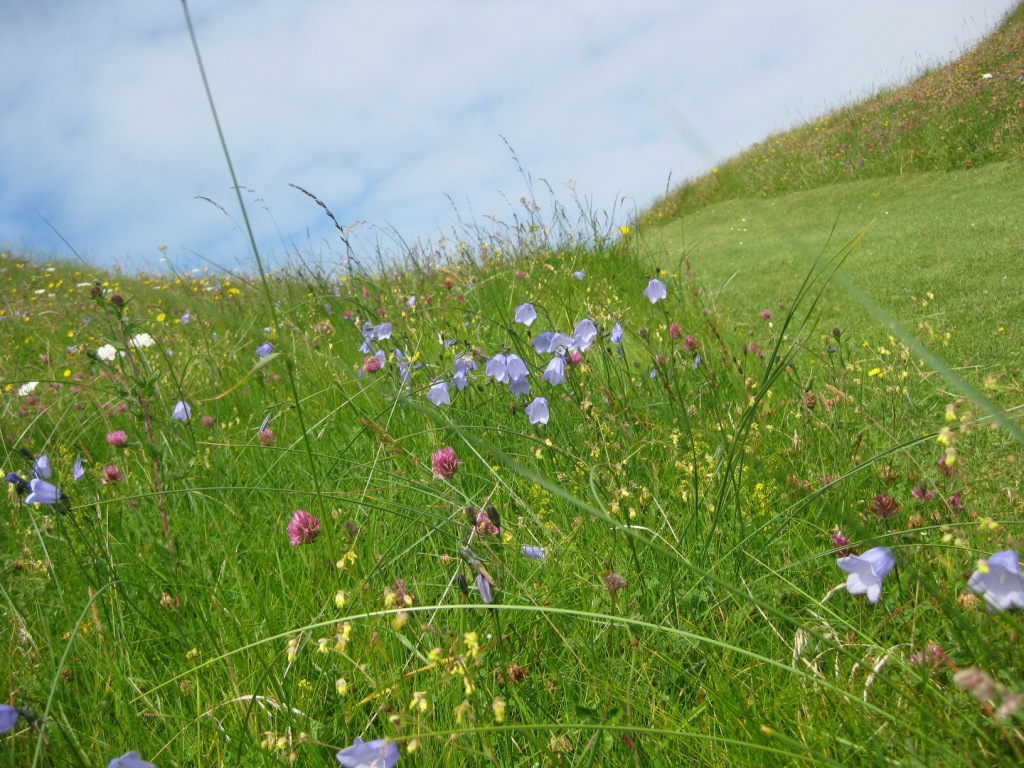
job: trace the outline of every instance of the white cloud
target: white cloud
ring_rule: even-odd
[[[1014,1],[933,0],[827,3],[788,2],[635,2],[471,0],[281,3],[268,0],[193,0],[190,4],[206,69],[240,183],[247,188],[255,229],[267,252],[282,258],[291,242],[301,249],[337,242],[333,227],[314,202],[288,185],[296,182],[322,198],[345,226],[358,219],[393,228],[408,242],[450,231],[456,222],[450,198],[465,219],[507,218],[527,189],[501,137],[506,137],[545,201],[544,178],[569,206],[568,183],[598,207],[643,207],[663,191],[670,173],[679,182],[759,139],[954,54],[992,28]],[[46,217],[87,259],[153,266],[164,244],[172,261],[192,267],[194,251],[230,268],[247,263],[246,242],[231,220],[196,195],[212,198],[240,221],[178,3],[161,0],[116,0],[88,4],[49,1],[7,5],[0,33],[0,158],[0,242],[67,253],[38,217]]]

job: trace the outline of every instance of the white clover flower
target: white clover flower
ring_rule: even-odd
[[[26,396],[32,393],[37,387],[39,383],[38,381],[31,381],[24,384],[16,391],[19,396]]]

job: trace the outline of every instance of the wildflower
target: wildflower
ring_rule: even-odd
[[[770,309],[764,309],[761,313],[761,318],[766,321],[770,320],[773,316],[773,315]]]
[[[477,513],[475,520],[475,525],[477,530],[480,535],[494,535],[499,533],[500,529],[491,519],[487,511],[482,510]]]
[[[620,323],[616,323],[613,327],[610,336],[611,342],[617,345],[621,345],[624,339],[624,331]]]
[[[27,396],[33,392],[37,387],[39,383],[38,381],[31,381],[24,384],[16,391],[19,396]]]
[[[546,425],[550,417],[548,402],[545,397],[537,397],[526,407],[525,411],[529,419],[531,424],[537,424]]]
[[[493,356],[488,362],[486,368],[486,373],[500,383],[511,383],[524,378],[529,375],[528,368],[522,359],[513,353],[507,355],[500,353]]]
[[[96,357],[103,362],[110,362],[117,358],[118,351],[112,344],[105,344],[96,350]]]
[[[313,542],[319,535],[321,530],[320,521],[305,510],[297,509],[287,527],[287,530],[292,547]]]
[[[941,474],[945,476],[951,475],[953,471],[953,465],[955,462],[955,454],[953,454],[952,461],[947,455],[943,455],[938,462],[938,469]]]
[[[1017,553],[1011,549],[994,554],[986,561],[979,561],[977,570],[973,573],[968,582],[968,588],[983,598],[992,610],[1005,610],[1012,607],[1024,608],[1024,582]]]
[[[492,604],[494,601],[491,582],[482,574],[478,574],[476,578],[476,584],[482,600],[486,604]]]
[[[528,303],[524,303],[516,308],[514,318],[515,322],[521,323],[528,327],[531,326],[534,321],[537,317],[537,314],[532,304]]]
[[[546,549],[539,546],[524,545],[521,550],[522,554],[532,559],[544,562],[546,561]]]
[[[46,454],[40,456],[35,462],[33,468],[33,474],[38,478],[49,479],[52,475],[52,469],[50,461]]]
[[[557,386],[565,381],[565,361],[564,357],[560,355],[556,355],[548,364],[542,376],[542,380],[547,382],[554,386]]]
[[[9,483],[15,486],[16,490],[20,493],[24,493],[29,491],[31,487],[29,482],[16,473],[7,473],[5,480]]]
[[[506,702],[501,697],[495,697],[492,703],[492,708],[496,722],[501,723],[504,721],[506,708]]]
[[[260,443],[265,446],[273,444],[276,438],[272,429],[265,428],[258,431],[258,438]]]
[[[430,388],[426,396],[435,406],[448,405],[450,404],[449,386],[447,382],[441,380],[434,383]]]
[[[154,764],[150,762],[142,760],[141,757],[137,751],[131,751],[119,757],[109,761],[108,768],[157,768]]]
[[[458,457],[453,447],[447,446],[438,450],[432,455],[432,464],[434,476],[440,479],[450,479],[459,471],[459,466],[463,463]]]
[[[954,510],[963,510],[965,506],[962,501],[962,491],[957,491],[952,495],[948,501],[950,507]]]
[[[346,593],[342,590],[338,590],[335,595],[334,600],[336,606],[339,610],[343,609],[346,603]]]
[[[888,494],[882,493],[875,496],[869,509],[870,512],[881,519],[886,519],[894,516],[899,511],[900,505]]]
[[[364,742],[357,736],[352,745],[340,751],[336,755],[339,764],[345,768],[395,768],[401,754],[397,744],[382,739],[368,742]]]
[[[686,352],[693,352],[697,350],[699,343],[697,339],[692,335],[688,335],[684,341],[683,346]]]
[[[57,487],[43,479],[36,478],[29,481],[30,493],[25,499],[25,503],[30,504],[36,503],[50,505],[54,505],[65,496]]]
[[[657,279],[651,279],[647,287],[642,294],[649,299],[652,304],[667,298],[667,288],[663,282]]]
[[[931,501],[934,497],[934,492],[925,488],[915,486],[912,490],[912,495],[919,500],[924,501]]]
[[[12,730],[20,718],[20,713],[15,707],[4,704],[0,704],[0,734]]]
[[[383,350],[379,350],[375,355],[365,357],[362,371],[366,373],[374,373],[380,370],[384,365],[386,361],[386,354]]]
[[[468,384],[468,378],[469,372],[477,368],[477,363],[471,354],[464,354],[456,357],[454,365],[455,371],[452,381],[461,392]]]
[[[586,276],[584,271],[580,270],[573,273],[574,277],[578,280],[583,280]]]
[[[895,558],[892,550],[886,547],[876,547],[867,551],[862,555],[849,555],[837,559],[837,564],[841,569],[849,574],[846,584],[847,591],[854,595],[866,593],[869,601],[876,604],[880,598],[882,581],[895,564]]]
[[[115,484],[123,480],[123,475],[116,465],[106,465],[103,470],[103,474],[100,481],[104,484]]]
[[[191,320],[191,316],[190,312],[187,312],[181,316],[180,321],[183,324],[188,324]]]
[[[851,548],[849,538],[837,527],[831,532],[831,536],[834,546],[838,551],[839,557],[845,557],[855,553],[855,549]]]
[[[201,425],[206,428],[212,428],[216,422],[214,417],[209,415],[205,415],[201,417]]]
[[[519,396],[528,395],[531,390],[531,385],[524,375],[523,377],[515,378],[511,383],[509,387],[511,394],[518,397]]]
[[[126,445],[128,441],[128,435],[122,430],[117,430],[110,433],[106,436],[107,442],[114,447],[122,447]]]
[[[256,348],[255,353],[260,359],[264,359],[273,353],[274,349],[273,345],[269,342],[267,342]]]
[[[673,322],[669,327],[668,331],[671,339],[678,339],[682,336],[682,331],[681,327],[677,322]]]
[[[187,423],[191,417],[191,407],[184,401],[178,401],[173,409],[171,419]]]
[[[598,334],[597,328],[590,318],[585,318],[576,324],[571,342],[571,347],[580,352],[586,352],[592,345]]]
[[[140,333],[131,338],[128,343],[132,348],[140,349],[154,346],[156,342],[150,334],[146,333]]]
[[[610,594],[614,596],[618,591],[628,586],[626,580],[619,574],[611,570],[607,570],[603,575],[604,582]]]
[[[81,479],[85,475],[84,471],[81,458],[77,458],[74,464],[73,469],[73,479],[76,481]]]

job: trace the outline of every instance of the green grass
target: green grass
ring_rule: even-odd
[[[158,766],[328,764],[355,738],[393,740],[404,765],[1014,765],[1022,761],[1021,712],[995,719],[1003,692],[985,706],[952,681],[956,669],[980,667],[1013,692],[1023,692],[1019,612],[991,613],[965,585],[979,558],[1021,545],[1019,445],[984,409],[993,401],[1014,424],[1021,401],[1019,162],[1004,158],[966,171],[904,174],[708,204],[675,221],[655,212],[624,240],[587,232],[555,243],[527,211],[524,230],[471,234],[430,267],[412,255],[388,272],[296,269],[255,280],[217,277],[118,276],[7,255],[0,262],[2,470],[29,476],[35,455],[48,454],[67,504],[27,506],[9,484],[0,547],[4,694],[24,717],[0,742],[10,765],[101,765],[133,748]],[[898,562],[875,605],[847,593],[835,557],[845,547],[892,547]],[[536,355],[529,341],[545,330],[569,332],[588,317],[600,334],[558,387],[540,380],[550,355]],[[518,396],[485,374],[486,360],[505,349],[527,361],[532,393]],[[393,322],[381,371],[366,371],[363,323]],[[322,533],[311,543],[291,546],[286,526],[297,508],[318,517]],[[448,480],[433,476],[431,456],[448,445],[464,463]],[[478,556],[497,584],[495,604],[483,605],[472,565]],[[550,401],[551,422],[532,425],[524,410],[537,394]],[[457,355],[478,363],[462,392],[451,381]],[[451,382],[451,404],[437,408],[425,396],[439,378]],[[530,329],[514,322],[514,309],[531,301],[540,315]],[[653,305],[642,293],[655,276],[667,283],[668,298]],[[500,514],[500,534],[477,525],[479,509]],[[189,423],[170,417],[179,399],[192,404]],[[523,545],[545,547],[545,563],[523,556]],[[95,354],[107,343],[127,353],[106,361]],[[268,340],[276,353],[259,364],[254,349]],[[141,349],[128,342],[144,331],[157,343]],[[850,296],[845,279],[879,306]],[[128,434],[126,447],[107,441],[117,429]],[[412,367],[404,380],[395,348]],[[885,517],[884,493],[900,507]],[[86,475],[71,479],[78,456]]]

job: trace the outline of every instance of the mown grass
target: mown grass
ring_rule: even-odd
[[[0,745],[11,765],[97,765],[132,749],[159,766],[327,764],[356,737],[397,742],[402,765],[970,765],[1019,764],[1022,754],[1020,712],[994,716],[1005,695],[983,705],[952,681],[956,669],[980,667],[1013,692],[1022,692],[1018,617],[989,611],[965,585],[979,558],[1021,545],[1018,445],[985,411],[985,397],[1015,421],[1020,402],[1019,228],[1012,182],[1018,166],[1005,160],[965,172],[868,179],[790,195],[724,201],[664,227],[645,224],[623,239],[595,224],[577,237],[556,237],[528,205],[516,229],[466,233],[465,242],[386,270],[294,268],[261,281],[210,275],[127,277],[7,255],[0,261],[3,469],[29,477],[35,456],[48,454],[66,505],[26,505],[12,483],[0,541],[7,699],[24,717]],[[841,550],[890,546],[898,560],[876,605],[842,590]],[[557,387],[540,379],[548,360],[530,345],[542,330],[571,332],[588,317],[599,333]],[[530,368],[531,394],[517,396],[485,373],[487,361],[503,351],[519,354]],[[896,319],[891,329],[830,281],[836,268]],[[315,514],[323,530],[313,542],[292,547],[286,528],[296,508]],[[431,456],[448,445],[464,462],[450,479],[435,477]],[[483,604],[472,557],[479,557],[497,585],[494,605]],[[393,333],[362,351],[364,323],[393,323]],[[538,394],[550,401],[550,422],[532,424],[524,410]],[[439,379],[450,383],[451,405],[436,407],[426,396]],[[944,373],[925,363],[911,335],[952,367]],[[459,359],[478,364],[461,392],[452,377]],[[643,293],[653,277],[666,283],[668,298],[652,304]],[[530,301],[539,315],[530,328],[514,321],[515,308]],[[180,399],[192,405],[188,423],[171,418]],[[524,556],[522,546],[545,547],[544,562]],[[380,349],[387,362],[375,372],[365,359]],[[275,352],[260,362],[255,350],[267,341]],[[102,360],[107,343],[126,354]]]
[[[863,101],[840,108],[796,128],[770,137],[725,162],[707,174],[683,184],[643,214],[647,223],[676,218],[711,204],[740,198],[771,197],[847,181],[892,177],[929,171],[966,169],[1019,157],[1024,138],[1024,10],[1019,6],[980,44],[950,63],[923,74],[908,85],[887,90]]]

